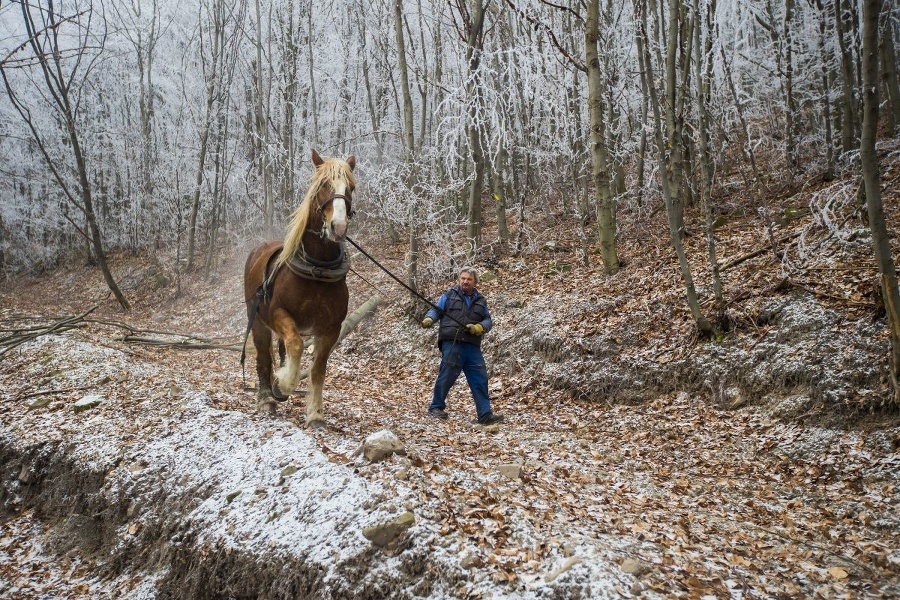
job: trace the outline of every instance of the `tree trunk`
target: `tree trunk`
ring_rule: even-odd
[[[713,19],[716,8],[716,0],[710,0],[706,7],[705,18],[701,18],[699,0],[693,0],[694,26],[695,71],[697,94],[699,153],[701,175],[699,185],[700,201],[705,220],[709,262],[716,307],[720,309],[724,306],[724,302],[716,248],[711,192],[713,179],[712,154],[710,147],[710,138],[711,120],[707,110],[711,94],[710,90],[713,74]],[[701,46],[701,33],[704,23],[706,27],[705,44]]]
[[[895,265],[892,254],[880,189],[880,170],[876,147],[879,109],[878,24],[883,0],[863,0],[862,14],[863,124],[861,134],[860,157],[862,174],[865,186],[870,228],[872,232],[874,252],[879,271],[891,344],[891,379],[893,386],[893,403],[900,406],[900,294]]]
[[[269,128],[268,91],[265,85],[263,71],[268,62],[263,60],[263,44],[261,23],[263,19],[260,0],[256,0],[256,35],[255,46],[256,54],[254,78],[254,88],[255,134],[259,143],[259,151],[256,158],[258,162],[257,168],[262,182],[263,206],[263,218],[265,237],[270,238],[276,237],[274,197],[271,152],[269,137]]]
[[[681,0],[670,0],[665,63],[664,111],[665,133],[669,146],[666,151],[667,159],[660,162],[661,176],[667,178],[670,192],[666,201],[670,220],[674,225],[680,238],[683,234],[684,222],[684,206],[682,173],[683,149],[680,133],[680,117],[677,105],[677,97],[680,92],[676,77],[679,54],[679,35],[681,16]],[[658,104],[654,109],[659,108]]]
[[[207,75],[205,112],[200,134],[200,143],[191,206],[191,211],[188,226],[188,236],[186,252],[186,271],[192,270],[196,246],[196,233],[202,188],[205,175],[205,165],[208,149],[209,138],[214,116],[214,106],[218,92],[219,84],[218,80],[224,42],[224,24],[220,18],[220,12],[216,6],[216,11],[212,18],[212,33],[210,37],[211,64]]]
[[[418,226],[418,203],[415,190],[417,177],[414,172],[414,131],[413,104],[409,83],[402,10],[402,0],[394,0],[394,17],[395,37],[397,48],[398,68],[400,76],[403,116],[401,137],[404,155],[403,160],[407,169],[406,183],[407,191],[410,197],[408,224],[409,236],[409,248],[407,274],[408,285],[413,290],[417,290],[417,272],[419,253]]]
[[[501,148],[496,158],[496,163],[494,169],[494,174],[492,187],[494,191],[492,196],[495,202],[494,207],[495,207],[498,230],[498,236],[501,242],[507,242],[510,237],[507,216],[507,197],[509,197],[509,185],[506,184],[506,175],[508,168],[509,156],[505,148]]]
[[[887,113],[888,130],[891,135],[895,135],[900,127],[900,79],[897,72],[897,57],[893,37],[895,25],[894,19],[889,16],[885,18],[881,29],[882,33],[881,42],[881,67],[882,79],[888,100]]]
[[[649,104],[653,112],[655,125],[654,129],[660,170],[660,179],[667,212],[672,244],[678,258],[685,285],[688,305],[697,327],[702,334],[711,338],[719,335],[718,330],[702,313],[682,241],[681,222],[677,217],[673,201],[673,191],[665,171],[672,168],[668,165],[669,146],[664,139],[663,132],[664,126],[659,101],[654,83],[652,61],[647,46],[647,28],[645,6],[642,0],[635,0],[635,10],[638,15],[637,48],[639,53],[643,53],[645,70],[643,74],[647,81],[647,88],[649,92]],[[669,36],[674,35],[670,29]]]
[[[845,30],[847,23],[844,18],[844,0],[835,0],[835,29],[839,45],[841,62],[843,100],[840,105],[841,115],[841,130],[842,148],[844,153],[851,152],[856,149],[856,125],[858,112],[855,82],[854,63],[848,40],[849,34]]]
[[[832,125],[832,116],[830,92],[831,86],[827,57],[823,56],[820,59],[821,68],[823,125],[825,129],[825,142],[826,164],[825,181],[831,181],[834,177],[835,170],[834,143]],[[823,5],[823,0],[816,0],[819,16],[819,45],[824,55],[826,46],[826,22],[825,9]]]
[[[86,160],[82,151],[74,120],[69,119],[69,136],[72,147],[72,151],[75,158],[81,187],[84,211],[89,229],[95,259],[108,287],[124,310],[130,310],[130,305],[115,280],[109,267],[102,241],[102,237],[94,211]],[[59,90],[66,105],[69,103],[67,90]]]
[[[314,71],[314,60],[315,54],[313,28],[312,14],[315,3],[310,3],[307,22],[308,28],[307,32],[309,61],[309,84],[310,92],[309,97],[313,123],[312,144],[314,148],[318,147],[319,143],[318,103],[318,97],[316,89]]]
[[[789,189],[793,189],[795,176],[798,168],[798,161],[795,137],[795,117],[796,111],[793,88],[793,24],[794,0],[785,0],[785,11],[782,38],[785,50],[784,57],[785,130],[785,152],[788,169],[788,183]]]
[[[481,194],[485,178],[485,159],[481,135],[481,130],[485,107],[481,83],[480,64],[483,47],[483,34],[486,4],[491,0],[471,0],[468,14],[466,46],[466,63],[468,67],[467,97],[468,101],[467,137],[475,174],[468,195],[467,218],[467,241],[466,256],[470,259],[474,256],[481,244],[482,216]]]
[[[284,62],[285,68],[284,79],[285,83],[282,97],[283,115],[280,137],[281,149],[281,166],[280,199],[282,210],[293,208],[299,202],[296,197],[294,167],[297,162],[297,149],[294,124],[298,92],[298,64],[299,48],[295,23],[295,3],[291,0],[287,4],[282,27],[282,36],[285,41],[284,54]]]
[[[598,52],[599,22],[600,15],[599,0],[588,0],[585,28],[585,51],[588,86],[588,109],[590,126],[591,156],[593,180],[597,202],[598,231],[601,257],[607,274],[612,275],[618,272],[619,268],[616,244],[616,203],[611,191],[609,173],[609,154],[606,145],[606,132],[604,118],[603,95],[603,84]]]

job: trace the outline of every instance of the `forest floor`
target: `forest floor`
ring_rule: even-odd
[[[521,256],[501,255],[490,265],[493,276],[479,287],[492,303],[499,342],[487,347],[494,410],[507,418],[501,426],[473,426],[474,409],[463,380],[449,398],[450,420],[440,422],[425,415],[438,362],[433,331],[421,331],[407,295],[362,257],[354,257],[350,310],[377,294],[383,304],[333,354],[326,381],[324,430],[305,429],[302,398],[292,397],[273,419],[256,415],[253,393],[245,391],[234,349],[182,349],[124,341],[124,334],[175,341],[166,332],[190,333],[204,343],[240,344],[245,323],[240,281],[243,251],[226,255],[208,278],[192,273],[176,298],[170,272],[140,257],[116,256],[112,264],[134,308],[120,313],[95,269],[74,264],[37,278],[12,278],[0,288],[3,331],[43,326],[100,306],[76,327],[16,347],[2,357],[0,404],[4,433],[25,444],[64,443],[65,432],[84,427],[70,405],[88,394],[152,401],[154,414],[140,416],[141,435],[152,436],[168,426],[175,406],[166,400],[173,386],[197,392],[210,411],[222,411],[253,427],[280,432],[286,427],[310,437],[327,461],[374,485],[417,518],[407,541],[384,552],[393,558],[412,548],[426,564],[406,579],[432,579],[425,588],[409,582],[408,597],[892,598],[900,595],[900,415],[872,399],[888,395],[883,379],[838,405],[799,399],[791,408],[792,389],[782,390],[776,401],[707,389],[651,386],[608,397],[569,387],[534,364],[549,362],[535,348],[544,337],[580,340],[593,333],[620,337],[617,365],[651,355],[661,365],[699,345],[660,213],[622,230],[622,271],[614,277],[604,275],[596,253],[587,268],[563,218]],[[837,235],[816,222],[814,191],[771,207],[787,218],[777,236],[805,265],[787,277],[770,255],[744,261],[724,278],[735,341],[745,349],[756,347],[774,325],[759,322],[760,306],[774,297],[801,293],[842,316],[823,325],[823,335],[840,338],[843,328],[865,321],[880,330],[872,257],[843,230]],[[5,516],[0,533],[0,594],[26,598],[155,597],[154,577],[132,564],[109,569],[103,555],[69,544],[61,555],[55,528],[35,500],[16,502],[13,467],[3,467]],[[153,366],[153,377],[98,377],[103,365],[80,370],[59,357],[74,341],[125,355],[131,363]],[[765,245],[766,231],[758,216],[735,208],[719,232],[722,263]],[[353,452],[366,437],[387,428],[405,444],[405,453],[372,464]],[[396,273],[404,273],[402,249],[366,234],[358,238]],[[899,225],[898,168],[885,175],[891,230]],[[688,249],[703,272],[702,234],[688,237]],[[426,292],[435,297],[451,280],[428,282]],[[113,404],[83,414],[113,418]],[[255,385],[252,354],[247,369],[248,384]],[[602,306],[593,321],[583,305]]]

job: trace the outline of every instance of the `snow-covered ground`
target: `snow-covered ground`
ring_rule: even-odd
[[[21,346],[4,363],[3,423],[0,438],[4,463],[3,500],[7,514],[0,561],[0,594],[22,597],[150,598],[159,593],[181,597],[225,596],[298,597],[314,593],[332,597],[453,597],[461,593],[486,597],[548,597],[576,587],[593,598],[616,597],[633,586],[633,577],[621,571],[610,552],[600,552],[593,542],[577,548],[578,533],[573,532],[571,555],[548,559],[518,587],[479,575],[463,531],[444,531],[406,482],[391,476],[387,485],[355,472],[369,466],[363,457],[352,458],[329,450],[288,420],[255,417],[244,412],[215,409],[207,395],[155,365],[138,361],[124,352],[53,334]],[[368,527],[389,523],[407,510],[417,517],[414,525],[386,547],[376,547],[362,533]],[[28,408],[39,397],[17,382],[33,381],[45,373],[41,386],[75,390],[43,406]],[[522,520],[514,528],[523,545],[534,545],[541,538]],[[79,399],[89,394],[100,398],[98,406],[75,412]]]

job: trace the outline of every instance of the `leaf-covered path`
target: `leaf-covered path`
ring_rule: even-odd
[[[330,404],[334,419],[327,431],[313,433],[336,460],[345,460],[342,448],[385,426],[405,440],[410,456],[360,468],[360,473],[383,481],[395,478],[412,487],[420,501],[415,508],[443,532],[458,537],[461,550],[471,556],[474,573],[521,586],[548,576],[547,559],[565,556],[572,567],[602,555],[638,575],[631,593],[649,589],[666,596],[765,597],[889,597],[900,592],[900,552],[896,536],[900,523],[896,508],[900,490],[900,457],[897,453],[898,430],[872,432],[830,430],[782,423],[753,408],[734,411],[714,410],[704,400],[684,394],[660,398],[642,406],[616,406],[547,398],[533,382],[505,379],[495,385],[496,409],[508,416],[507,424],[485,428],[471,425],[472,407],[463,384],[451,396],[452,418],[442,423],[423,414],[428,388],[420,372],[404,379],[396,367],[366,370],[376,381],[346,386]],[[360,368],[344,366],[334,377],[349,382]],[[500,473],[503,465],[521,466],[518,480]]]
[[[351,277],[351,310],[376,293],[386,297],[380,308],[337,348],[330,363],[325,390],[326,429],[305,430],[301,397],[292,397],[272,420],[255,414],[253,394],[244,391],[236,354],[229,349],[184,350],[129,344],[116,321],[128,321],[136,330],[181,332],[189,339],[235,347],[245,324],[240,288],[240,252],[226,261],[212,279],[185,281],[182,296],[152,286],[155,270],[138,260],[120,263],[128,291],[139,298],[131,315],[117,313],[95,272],[82,269],[0,289],[4,321],[38,327],[102,304],[94,322],[56,333],[155,367],[165,377],[102,379],[75,371],[41,373],[30,350],[8,352],[1,364],[3,421],[41,422],[38,415],[63,411],[94,388],[116,398],[158,403],[161,419],[173,388],[199,393],[210,407],[271,431],[300,430],[314,439],[322,455],[360,478],[389,490],[383,508],[415,513],[414,544],[428,547],[427,577],[445,583],[455,597],[596,597],[598,578],[616,595],[664,598],[890,598],[900,596],[900,428],[894,411],[860,419],[860,410],[885,393],[872,357],[885,347],[870,289],[868,248],[855,242],[818,254],[812,282],[795,273],[787,278],[769,256],[729,272],[734,345],[752,351],[770,343],[774,363],[753,364],[758,386],[795,381],[807,388],[748,398],[685,391],[659,394],[627,377],[612,380],[629,404],[613,403],[604,394],[565,389],[566,361],[542,366],[543,356],[579,350],[578,376],[587,382],[594,369],[624,369],[628,364],[669,366],[696,348],[678,274],[671,268],[665,235],[646,238],[633,231],[623,241],[622,255],[631,263],[615,278],[572,266],[575,256],[556,245],[548,255],[506,260],[499,269],[502,281],[484,285],[499,325],[490,335],[491,391],[495,410],[508,418],[502,426],[473,426],[473,406],[462,378],[450,394],[448,422],[431,419],[425,413],[438,361],[432,332],[421,331],[406,296],[363,260],[354,266],[364,278]],[[86,599],[84,569],[78,563],[41,581],[41,560],[58,561],[37,548],[28,559],[32,579],[20,580],[11,552],[44,525],[23,514],[5,522],[0,579],[47,593]],[[856,421],[839,426],[841,406],[810,402],[809,381],[802,372],[812,364],[819,374],[844,365],[839,384]],[[404,442],[407,454],[371,464],[356,452],[364,438],[387,428]],[[797,314],[814,305],[824,310],[781,331],[766,304],[777,296]],[[744,255],[762,239],[757,226],[739,229],[721,245],[729,256]],[[384,246],[378,250],[397,273],[403,270],[399,249]],[[387,558],[402,556],[409,548],[403,542],[384,551]],[[464,574],[441,571],[449,556]],[[256,384],[250,356],[247,383]],[[103,419],[102,406],[90,419]],[[702,248],[691,252],[702,263]]]

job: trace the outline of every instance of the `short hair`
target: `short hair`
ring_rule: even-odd
[[[465,266],[460,269],[459,274],[460,276],[464,273],[468,273],[472,275],[476,284],[479,282],[479,277],[477,271],[474,267],[470,266]]]

